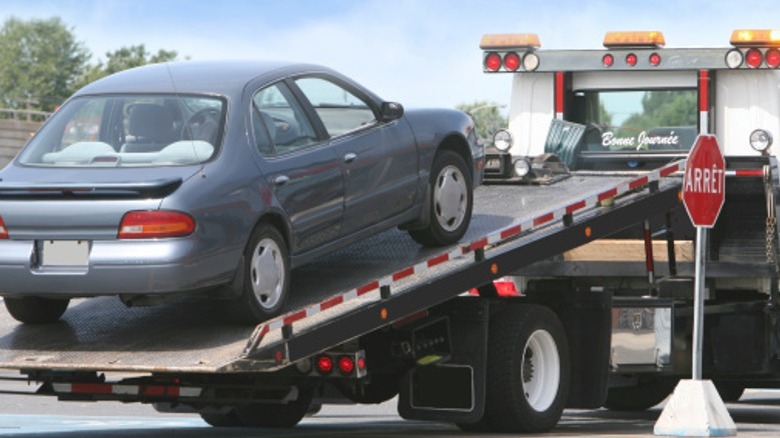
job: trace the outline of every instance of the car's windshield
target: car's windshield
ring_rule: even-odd
[[[59,167],[101,166],[105,167],[190,165],[203,162],[211,158],[221,142],[224,123],[225,105],[223,99],[207,96],[156,95],[111,95],[85,96],[74,99],[55,112],[51,119],[21,152],[18,162],[25,165]]]
[[[697,124],[698,117],[697,92],[693,89],[671,89],[666,90],[585,91],[576,92],[575,99],[578,114],[574,121],[586,125],[584,150],[591,152],[673,152],[686,153],[691,147],[698,133]]]

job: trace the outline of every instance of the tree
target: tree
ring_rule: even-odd
[[[141,66],[152,63],[156,63],[172,61],[177,59],[178,55],[177,51],[170,51],[161,49],[155,54],[148,53],[144,44],[127,47],[123,47],[112,52],[107,52],[105,64],[102,62],[89,66],[81,76],[77,80],[77,88],[80,88],[103,77],[128,69]]]
[[[481,101],[477,101],[471,104],[460,104],[455,108],[470,114],[476,123],[478,135],[481,139],[492,140],[493,136],[498,130],[507,128],[508,120],[501,114],[499,110],[502,106],[493,102]]]
[[[7,19],[0,30],[0,105],[10,108],[40,109],[46,111],[51,111],[65,100],[72,92],[75,79],[82,70],[91,54],[81,43],[77,42],[71,30],[58,18],[23,21],[13,17]]]

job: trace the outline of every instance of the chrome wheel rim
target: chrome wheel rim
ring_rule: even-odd
[[[258,242],[253,252],[250,267],[250,280],[253,292],[257,302],[262,308],[267,310],[272,309],[278,304],[282,297],[285,280],[285,266],[281,250],[275,241],[269,238],[265,238]]]
[[[467,214],[468,194],[468,190],[466,184],[466,179],[461,171],[455,165],[449,165],[442,169],[437,178],[434,189],[434,210],[437,222],[444,231],[451,232],[457,230],[463,222]]]

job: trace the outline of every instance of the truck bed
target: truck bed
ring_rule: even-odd
[[[135,372],[225,372],[251,369],[260,347],[282,343],[281,325],[288,325],[289,318],[261,324],[257,327],[236,325],[222,316],[212,300],[202,297],[181,297],[153,307],[127,308],[115,296],[74,301],[59,323],[38,326],[18,324],[3,309],[0,314],[0,368],[15,369],[80,370]],[[391,230],[327,256],[293,271],[288,315],[302,309],[313,316],[295,326],[296,334],[314,330],[323,322],[355,312],[380,298],[378,290],[355,297],[323,312],[309,312],[309,308],[327,299],[436,258],[439,254],[452,253],[514,224],[533,222],[539,215],[597,195],[613,187],[625,187],[638,176],[575,175],[549,186],[482,186],[475,193],[475,204],[471,226],[462,243],[448,248],[424,248],[413,241],[405,232]],[[394,288],[393,295],[420,290],[420,286],[456,272],[471,263],[474,257],[457,258],[434,269],[426,269],[404,277]],[[665,178],[661,185],[679,186],[679,178]],[[544,233],[549,234],[566,225],[555,222]],[[454,295],[476,285],[464,284],[462,291],[453,291]],[[349,339],[331,339],[334,345]],[[406,315],[394,315],[388,321]]]

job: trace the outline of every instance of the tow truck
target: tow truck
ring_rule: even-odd
[[[460,243],[440,250],[422,249],[400,232],[389,231],[293,271],[294,301],[288,313],[254,327],[238,325],[216,313],[210,303],[191,298],[148,308],[132,308],[101,298],[76,303],[60,322],[48,325],[19,325],[0,315],[0,368],[20,371],[19,379],[35,384],[31,394],[67,400],[151,403],[160,411],[192,412],[218,427],[292,427],[316,404],[324,402],[379,403],[396,397],[402,418],[456,423],[463,431],[540,432],[554,428],[564,408],[630,408],[631,399],[663,379],[675,379],[688,365],[681,352],[690,346],[685,325],[690,312],[691,274],[686,256],[690,248],[690,222],[679,214],[685,149],[648,155],[642,150],[583,150],[589,135],[587,114],[607,114],[611,107],[597,99],[602,90],[683,91],[694,98],[694,127],[718,125],[726,98],[713,99],[714,82],[728,86],[728,72],[743,90],[731,90],[731,100],[748,99],[736,116],[752,121],[751,112],[777,113],[765,103],[775,72],[763,65],[769,57],[763,43],[752,43],[762,55],[761,66],[736,65],[734,50],[750,63],[746,47],[692,51],[631,46],[595,51],[543,51],[526,36],[493,36],[483,41],[485,72],[514,74],[509,133],[514,145],[508,151],[510,160],[550,153],[574,170],[566,177],[544,185],[495,184],[477,189],[471,229]],[[747,158],[729,160],[728,199],[711,244],[709,303],[710,365],[728,367],[728,381],[738,385],[772,380],[776,358],[777,244],[774,222],[770,241],[763,219],[774,216],[775,208],[767,203],[778,195],[775,158],[759,153]],[[553,142],[562,121],[583,126],[580,139]],[[757,117],[767,135],[778,130],[777,117]],[[738,135],[753,124],[726,138],[740,151],[748,140]],[[656,256],[663,248],[666,269],[655,269]],[[632,249],[639,242],[642,261],[632,261]],[[763,84],[766,88],[745,97],[744,91]],[[606,164],[586,157],[595,152]],[[611,130],[619,140],[627,134]],[[621,64],[635,58],[634,66]]]

